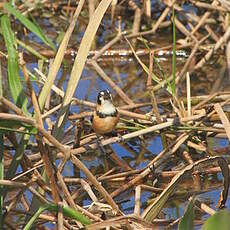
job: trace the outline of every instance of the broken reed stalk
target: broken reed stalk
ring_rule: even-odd
[[[53,198],[53,199],[56,204],[61,201],[60,200],[56,179],[54,176],[52,163],[51,163],[48,155],[49,153],[49,147],[48,149],[44,146],[46,145],[45,140],[42,136],[38,134],[39,135],[35,135],[37,142],[39,150],[41,154],[42,159],[45,166],[45,172],[49,179]],[[36,124],[37,123],[43,130],[44,128],[40,110],[37,98],[30,81],[28,73],[26,67],[26,65],[23,59],[23,56],[21,56],[20,65],[21,63],[23,73],[27,84],[33,105],[35,113]]]
[[[153,114],[157,115],[156,116],[156,119],[157,123],[161,123],[162,122],[161,117],[159,112],[157,103],[154,92],[152,82],[153,63],[154,57],[154,53],[150,51],[149,56],[149,71],[147,80],[146,87],[149,92],[151,98],[152,106],[152,110]]]

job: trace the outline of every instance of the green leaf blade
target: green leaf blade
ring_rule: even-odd
[[[26,225],[24,229],[24,230],[28,230],[33,226],[34,222],[38,219],[40,214],[46,210],[48,210],[55,213],[55,215],[58,211],[58,205],[49,203],[39,207],[39,208]],[[70,218],[74,219],[80,222],[85,225],[87,225],[91,224],[91,220],[87,217],[80,213],[69,207],[63,207],[63,215]]]
[[[90,219],[84,215],[79,212],[75,210],[70,207],[66,206],[67,207],[63,207],[63,215],[70,218],[74,219],[80,222],[85,225],[88,225],[92,223]],[[56,205],[51,204],[48,206],[48,210],[51,211],[56,212],[54,213],[58,212],[58,206]]]
[[[229,230],[230,228],[230,212],[229,212],[226,210],[222,210],[216,213],[207,220],[202,227],[202,230],[214,230],[218,229],[225,230]]]
[[[7,15],[3,15],[1,18],[1,27],[5,43],[7,48],[8,54],[8,78],[10,91],[12,96],[13,100],[18,107],[21,108],[25,115],[29,115],[29,113],[27,110],[27,105],[28,101],[24,93],[19,74],[19,70],[18,55],[16,49],[16,40],[12,31],[11,28],[9,19]]]
[[[6,3],[4,5],[4,9],[5,9],[21,22],[23,25],[33,33],[39,37],[44,43],[50,47],[55,51],[56,50],[55,46],[50,39],[47,38],[39,26],[32,22],[27,18],[24,16],[17,10],[10,5],[12,4]]]
[[[181,219],[178,226],[178,230],[193,230],[194,228],[194,200],[192,199],[189,203],[183,217]]]

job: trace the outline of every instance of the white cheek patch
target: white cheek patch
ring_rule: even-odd
[[[102,95],[99,99],[102,105],[104,103],[104,99]]]

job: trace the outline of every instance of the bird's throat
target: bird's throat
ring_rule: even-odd
[[[117,115],[117,110],[113,104],[109,101],[104,101],[104,102],[97,110],[97,114],[99,117],[103,117],[112,116],[112,117]]]

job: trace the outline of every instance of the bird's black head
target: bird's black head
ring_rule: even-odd
[[[100,105],[106,100],[108,100],[112,102],[112,96],[109,90],[103,90],[99,92],[98,95],[97,99],[97,103]]]

